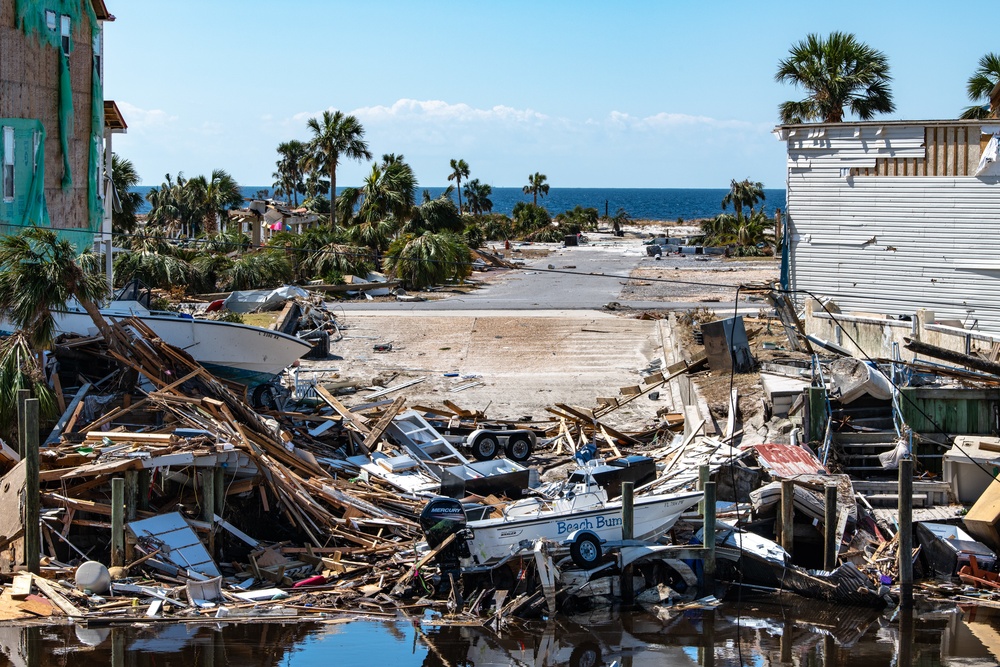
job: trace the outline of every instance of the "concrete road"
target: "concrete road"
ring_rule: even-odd
[[[595,310],[613,302],[636,309],[689,309],[697,305],[687,301],[633,301],[622,297],[622,289],[632,270],[642,262],[650,262],[642,242],[614,240],[557,249],[545,258],[525,261],[524,270],[507,272],[499,277],[490,276],[482,288],[468,294],[454,295],[422,302],[375,302],[355,301],[340,304],[344,311],[387,311],[391,312],[545,310]],[[714,309],[733,310],[733,303],[717,302],[711,304]]]

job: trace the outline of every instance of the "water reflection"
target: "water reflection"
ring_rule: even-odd
[[[439,667],[487,667],[492,665],[597,667],[604,666],[636,667],[670,665],[876,665],[976,666],[1000,664],[1000,612],[989,608],[961,608],[894,617],[857,609],[799,601],[768,599],[724,605],[714,610],[620,614],[608,609],[496,633],[478,626],[439,625],[432,621],[402,620],[387,623],[367,622],[216,624],[138,624],[110,627],[60,626],[0,627],[0,660],[19,667],[80,666],[147,667],[299,666],[340,664]]]

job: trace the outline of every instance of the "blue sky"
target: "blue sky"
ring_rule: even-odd
[[[848,31],[889,56],[898,119],[952,119],[968,104],[964,86],[983,53],[1000,50],[992,26],[996,3],[871,2],[807,3],[800,2],[546,1],[465,2],[293,0],[106,0],[117,20],[105,29],[105,96],[118,102],[130,131],[115,138],[115,152],[132,160],[146,185],[158,185],[166,173],[194,176],[222,167],[244,185],[270,185],[279,142],[310,137],[305,120],[331,108],[358,115],[373,154],[404,153],[423,187],[445,185],[450,158],[466,159],[474,177],[498,187],[525,185],[528,174],[541,170],[553,187],[727,187],[732,178],[761,180],[768,187],[784,187],[784,147],[771,135],[780,101],[801,98],[801,91],[773,81],[774,72],[791,45],[811,32]],[[360,184],[369,166],[346,161],[338,171],[339,185]]]

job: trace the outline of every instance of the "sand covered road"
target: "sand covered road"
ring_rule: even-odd
[[[356,380],[364,386],[394,386],[418,379],[423,381],[390,394],[386,397],[406,396],[407,403],[441,407],[447,399],[466,409],[482,410],[492,418],[545,420],[550,416],[543,409],[560,402],[592,407],[597,396],[615,396],[619,387],[637,384],[641,380],[640,371],[662,355],[658,322],[583,311],[547,315],[498,313],[469,316],[462,314],[393,316],[380,313],[347,315],[343,321],[345,337],[330,350],[339,358],[304,363],[303,369],[338,369],[314,374],[324,380]],[[668,405],[666,399],[637,401],[616,413],[610,423],[637,428],[654,420],[657,409]],[[343,399],[348,406],[364,403],[371,392],[363,390]],[[375,345],[392,344],[391,352],[376,352]],[[451,390],[468,385],[475,385],[461,391]]]

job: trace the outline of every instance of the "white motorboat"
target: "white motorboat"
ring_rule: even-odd
[[[239,382],[253,388],[270,382],[287,367],[312,349],[308,342],[294,336],[275,331],[242,324],[194,318],[182,313],[151,310],[137,300],[120,299],[111,302],[100,311],[108,319],[138,318],[165,342],[183,350],[218,377]],[[81,308],[71,303],[67,310],[54,313],[56,334],[68,333],[86,336],[97,334],[96,326],[90,316]],[[9,334],[14,328],[7,322],[0,322],[0,333]]]
[[[568,549],[575,563],[582,567],[592,567],[602,556],[602,543],[623,541],[622,500],[608,501],[606,492],[593,482],[568,486],[561,496],[551,499],[534,497],[521,500],[507,506],[500,517],[468,520],[464,506],[453,499],[438,498],[430,502],[421,516],[421,524],[432,548],[446,537],[446,533],[457,532],[464,543],[458,552],[462,566],[467,568],[497,563],[542,538]],[[633,505],[633,536],[635,540],[654,540],[672,528],[682,513],[702,500],[703,492],[697,491],[672,494],[647,494],[634,497]]]

